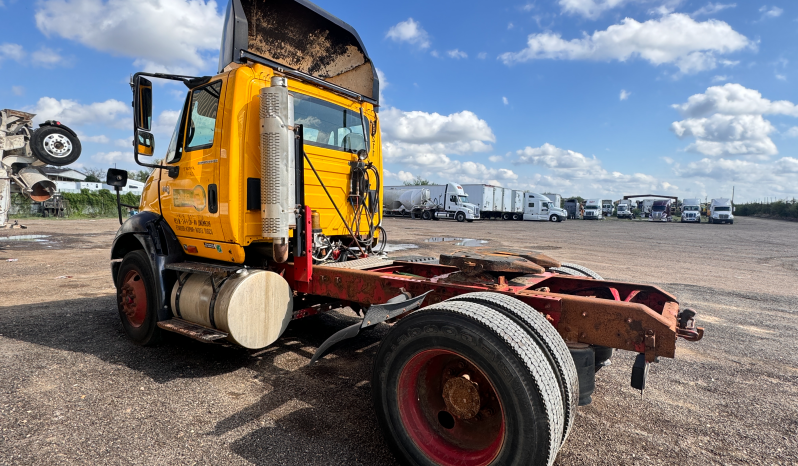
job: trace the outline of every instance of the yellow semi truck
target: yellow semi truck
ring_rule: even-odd
[[[385,438],[398,457],[408,464],[446,465],[552,464],[573,425],[577,406],[590,402],[596,372],[617,348],[639,353],[630,378],[633,387],[644,389],[648,364],[660,357],[674,357],[677,337],[697,341],[704,332],[695,326],[694,311],[681,308],[675,297],[656,287],[604,280],[588,269],[524,249],[475,250],[441,256],[438,262],[389,259],[379,254],[387,237],[381,225],[382,165],[377,72],[355,29],[306,0],[229,0],[226,11],[218,74],[207,78],[140,72],[133,77],[134,161],[151,169],[137,214],[122,223],[110,252],[121,323],[129,338],[142,345],[156,344],[164,332],[173,332],[208,343],[225,341],[253,349],[266,347],[278,339],[292,320],[347,306],[361,314],[363,320],[332,335],[318,349],[311,364],[337,344],[385,321],[392,325],[375,356],[371,396]],[[188,89],[174,132],[158,164],[142,161],[157,154],[151,127],[156,78],[182,82]],[[128,173],[111,168],[106,183],[123,187]]]

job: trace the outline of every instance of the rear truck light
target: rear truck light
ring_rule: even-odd
[[[196,254],[198,253],[198,250],[196,246],[190,245],[182,245],[184,246],[184,250],[189,253]]]

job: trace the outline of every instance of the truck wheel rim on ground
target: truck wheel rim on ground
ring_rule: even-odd
[[[130,270],[125,276],[122,282],[121,294],[120,299],[124,314],[131,325],[136,328],[140,327],[143,323],[146,317],[147,311],[147,295],[144,281],[139,273],[135,270]]]
[[[441,349],[432,349],[419,352],[403,367],[398,380],[397,394],[400,418],[408,434],[420,450],[437,464],[444,465],[476,466],[489,464],[500,452],[504,442],[505,419],[501,401],[492,383],[480,368],[467,359],[452,351]]]

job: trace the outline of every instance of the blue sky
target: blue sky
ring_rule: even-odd
[[[658,193],[700,198],[729,196],[734,185],[737,201],[798,196],[798,77],[796,39],[798,32],[798,4],[786,1],[600,0],[499,1],[490,3],[458,0],[382,2],[320,0],[316,3],[356,27],[382,76],[382,117],[387,183],[398,183],[417,175],[439,182],[486,182],[510,187],[589,197]],[[85,152],[78,163],[85,167],[119,166],[132,169],[129,74],[145,69],[202,75],[215,73],[224,1],[190,0],[0,0],[0,107],[33,110],[43,119],[56,118],[75,128],[82,137]],[[157,151],[165,150],[185,88],[169,83],[156,88]]]

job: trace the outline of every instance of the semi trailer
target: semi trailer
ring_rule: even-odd
[[[428,185],[416,187],[402,186],[385,186],[384,191],[383,210],[386,216],[400,216],[409,215],[414,218],[418,217],[424,220],[452,219],[461,222],[467,221],[472,222],[480,217],[480,211],[478,206],[468,202],[468,196],[460,185],[453,183],[448,183],[444,185]]]
[[[585,267],[562,262],[521,245],[441,254],[439,263],[388,259],[377,255],[387,236],[382,226],[382,161],[378,73],[354,28],[306,0],[263,1],[231,0],[226,9],[218,75],[202,77],[139,72],[133,76],[134,134],[133,161],[153,170],[145,186],[138,214],[122,222],[111,248],[111,266],[122,327],[129,338],[140,345],[153,345],[168,331],[207,343],[224,342],[256,350],[274,343],[292,321],[347,306],[359,313],[363,320],[335,333],[319,346],[310,363],[317,364],[336,345],[384,323],[390,325],[374,358],[371,385],[373,405],[386,442],[404,464],[449,465],[552,464],[573,427],[577,406],[590,403],[596,374],[616,349],[637,353],[629,383],[638,390],[645,388],[649,364],[675,356],[677,340],[699,341],[704,331],[695,325],[695,313],[658,286],[607,280]],[[156,154],[151,122],[155,87],[150,79],[180,81],[188,88],[183,108],[160,164],[142,160]],[[109,169],[107,184],[120,188],[126,184],[126,171]]]
[[[550,199],[555,207],[560,208],[564,207],[562,201],[562,197],[560,194],[550,193],[542,193],[542,194]]]
[[[567,218],[572,219],[582,219],[583,217],[584,209],[582,204],[577,198],[572,198],[565,201],[564,205],[567,213]]]

